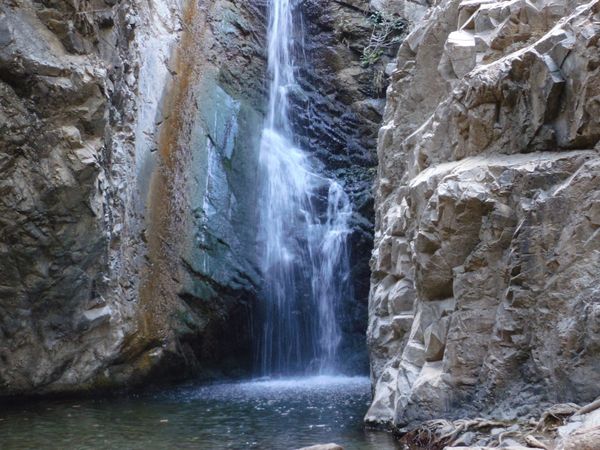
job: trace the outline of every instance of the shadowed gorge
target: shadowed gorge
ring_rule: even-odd
[[[0,2],[0,445],[1,449],[232,448],[323,450],[488,450],[493,449],[600,450],[600,0],[7,0]]]

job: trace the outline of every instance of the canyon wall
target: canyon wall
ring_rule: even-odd
[[[131,332],[132,294],[128,272],[123,274],[123,282],[108,277],[111,265],[139,257],[138,243],[128,241],[124,211],[131,199],[116,182],[115,175],[125,184],[134,179],[127,160],[133,155],[133,146],[124,136],[131,133],[134,113],[135,66],[124,63],[131,55],[137,18],[123,7],[99,4],[100,12],[88,12],[66,2],[42,3],[10,1],[0,6],[0,60],[2,177],[2,290],[0,301],[0,389],[3,393],[24,391],[54,384],[66,385],[85,381],[88,374],[82,375],[80,370],[93,372],[105,364],[101,361],[115,354],[127,334]],[[129,247],[126,255],[112,249],[122,240]]]
[[[590,401],[600,395],[600,287],[600,144],[600,5],[599,1],[510,0],[501,2],[481,0],[441,0],[435,2],[402,44],[390,86],[383,126],[379,132],[375,248],[371,262],[372,274],[368,335],[376,397],[365,420],[403,430],[429,419],[489,416],[505,420],[526,417],[553,403]]]
[[[2,188],[0,238],[0,395],[103,388],[170,376],[209,375],[211,368],[248,367],[249,362],[233,355],[248,346],[247,306],[253,300],[257,277],[249,248],[256,223],[254,204],[264,72],[264,4],[242,1],[229,1],[11,0],[0,5],[0,168]],[[235,338],[223,342],[221,336],[235,327]]]
[[[154,125],[154,146],[142,165],[141,189],[146,195],[147,216],[144,237],[147,241],[147,264],[142,267],[138,314],[142,324],[130,348],[160,353],[170,361],[161,365],[163,372],[184,372],[196,376],[249,374],[252,364],[250,312],[261,280],[256,267],[256,244],[259,147],[263,116],[265,61],[263,52],[265,35],[265,10],[256,2],[219,0],[203,2],[190,2],[183,14],[183,34],[168,69],[172,77]],[[149,132],[137,129],[137,139],[140,143]],[[136,149],[137,158],[145,154],[141,149]]]

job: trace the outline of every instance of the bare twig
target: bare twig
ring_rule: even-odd
[[[530,447],[543,449],[545,450],[549,450],[549,447],[545,444],[540,441],[536,438],[533,436],[529,435],[525,437],[525,441]]]

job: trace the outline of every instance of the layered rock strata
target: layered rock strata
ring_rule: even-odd
[[[552,403],[591,401],[600,394],[600,292],[599,288],[600,212],[600,115],[600,5],[599,1],[443,0],[434,3],[424,19],[402,44],[388,93],[388,101],[378,144],[379,163],[376,190],[376,247],[373,255],[368,337],[376,396],[365,420],[404,429],[426,419],[489,416],[502,419],[522,418]]]

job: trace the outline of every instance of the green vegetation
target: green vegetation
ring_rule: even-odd
[[[406,24],[405,20],[396,16],[384,13],[379,11],[376,11],[371,13],[368,19],[372,26],[372,32],[367,46],[363,49],[363,53],[361,59],[362,64],[367,67],[376,64],[380,59],[388,48],[400,43],[404,32],[406,28]]]

